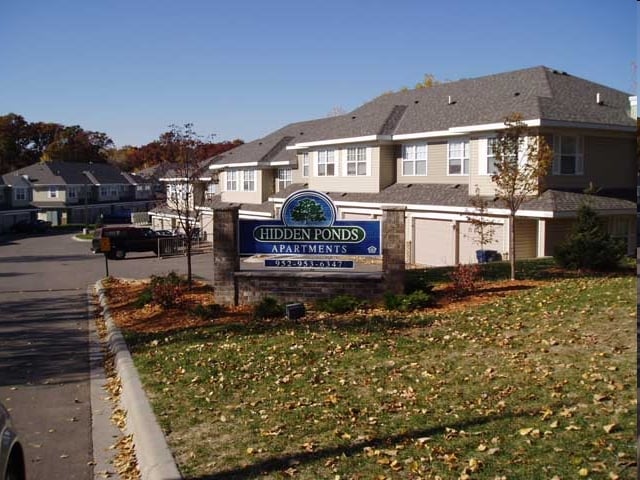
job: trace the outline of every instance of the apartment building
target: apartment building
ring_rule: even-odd
[[[137,176],[123,172],[109,164],[52,161],[36,163],[2,176],[4,184],[10,187],[5,194],[11,198],[13,203],[0,208],[0,218],[4,218],[2,226],[3,230],[7,230],[18,220],[38,218],[49,221],[54,225],[73,223],[95,222],[101,214],[108,215],[120,212],[130,212],[147,211],[154,205],[154,195],[152,184]],[[19,214],[10,211],[15,208],[27,210]]]
[[[635,252],[636,124],[635,96],[550,68],[542,66],[383,95],[344,115],[295,123],[211,159],[209,169],[217,192],[204,201],[202,227],[211,230],[211,210],[221,204],[240,204],[240,215],[249,218],[277,216],[286,195],[305,187],[327,193],[336,204],[341,218],[379,218],[384,205],[406,206],[406,261],[420,265],[446,265],[474,262],[478,243],[468,218],[479,213],[470,201],[477,191],[490,203],[484,217],[494,225],[495,236],[488,248],[507,256],[509,241],[509,213],[495,198],[493,145],[498,134],[506,128],[504,119],[517,112],[530,129],[531,138],[542,135],[553,150],[553,165],[548,175],[540,180],[540,190],[519,209],[515,220],[517,257],[521,259],[552,255],[555,246],[567,236],[580,206],[587,201],[605,220],[612,234],[626,241],[629,253]]]

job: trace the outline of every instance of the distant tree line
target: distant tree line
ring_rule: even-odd
[[[54,161],[111,163],[126,171],[133,172],[162,163],[173,155],[168,150],[171,143],[167,141],[171,131],[161,134],[158,139],[140,147],[130,146],[116,148],[112,139],[105,133],[86,130],[77,125],[69,126],[51,122],[28,122],[23,116],[13,113],[0,116],[0,175],[40,161]],[[224,152],[242,144],[243,140],[238,140],[215,143],[211,141],[199,139],[195,148],[197,160],[202,160]]]

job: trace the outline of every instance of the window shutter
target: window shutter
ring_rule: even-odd
[[[486,138],[478,138],[478,175],[488,175],[488,167],[487,163],[488,159],[487,157],[488,139]]]
[[[560,175],[560,138],[557,136],[553,136],[553,152],[552,171],[553,175]]]

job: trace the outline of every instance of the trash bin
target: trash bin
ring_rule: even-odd
[[[497,251],[493,250],[476,250],[476,256],[478,263],[486,263],[499,260],[500,256]]]

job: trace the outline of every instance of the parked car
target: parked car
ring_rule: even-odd
[[[17,222],[11,227],[11,231],[15,233],[45,233],[48,231],[52,224],[51,222],[37,219],[39,220],[22,220]]]
[[[97,228],[94,232],[94,236],[92,240],[91,250],[95,253],[100,253],[102,239],[109,238],[109,251],[105,252],[109,258],[118,259],[123,259],[128,252],[143,252],[150,251],[158,254],[158,240],[159,236],[153,229],[143,227],[117,226]]]
[[[155,230],[156,235],[160,237],[173,237],[174,235],[174,233],[172,231],[168,230]]]
[[[8,412],[0,402],[0,480],[26,480],[24,453],[21,443],[12,423]]]

